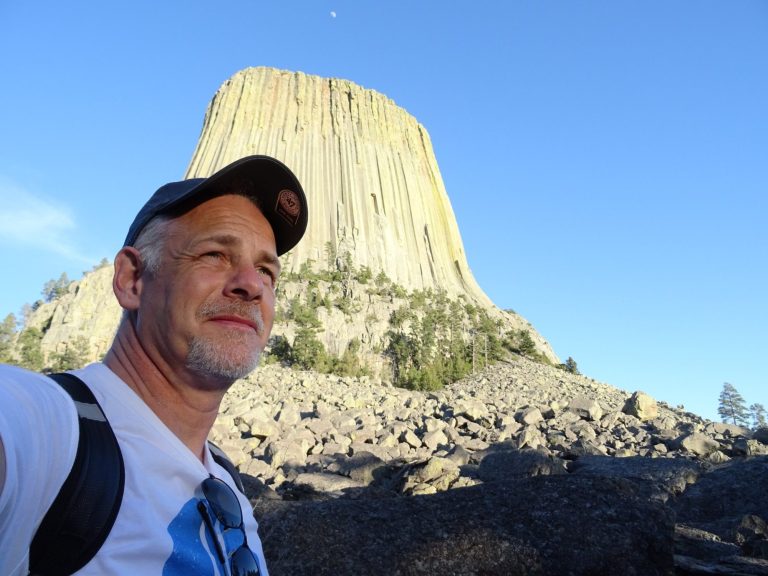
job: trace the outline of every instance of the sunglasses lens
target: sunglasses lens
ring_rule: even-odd
[[[251,550],[244,546],[238,549],[230,558],[230,563],[232,576],[257,576],[260,574],[258,564]]]
[[[224,482],[216,478],[208,478],[202,484],[203,493],[208,501],[212,510],[222,524],[228,528],[236,528],[240,526],[242,522],[242,512],[238,500],[231,488]]]

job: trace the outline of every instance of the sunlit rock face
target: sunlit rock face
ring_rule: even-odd
[[[266,68],[249,68],[234,75],[221,86],[208,107],[202,133],[186,174],[187,178],[206,176],[234,160],[250,154],[268,154],[283,161],[296,172],[309,197],[310,212],[308,234],[283,264],[295,271],[306,258],[325,263],[328,242],[342,255],[349,254],[355,266],[367,266],[375,273],[383,270],[394,282],[409,289],[440,288],[455,296],[461,293],[487,307],[492,303],[475,281],[467,263],[457,223],[444,186],[427,131],[411,115],[380,93],[362,88],[352,82]]]

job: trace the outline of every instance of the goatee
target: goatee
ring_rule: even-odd
[[[262,349],[252,343],[252,336],[237,330],[231,330],[223,333],[221,337],[214,339],[208,337],[198,336],[191,340],[186,362],[187,367],[192,370],[215,378],[233,381],[245,377],[258,366]],[[203,320],[213,317],[231,315],[247,319],[255,324],[259,335],[264,334],[264,323],[259,308],[254,305],[240,302],[207,302],[198,310],[197,317]]]

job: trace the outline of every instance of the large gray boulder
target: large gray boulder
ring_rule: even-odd
[[[677,514],[678,522],[707,530],[726,540],[731,540],[745,516],[756,515],[768,521],[768,455],[750,459],[730,461],[702,477],[685,491],[674,503],[674,508]]]
[[[680,494],[698,479],[705,469],[701,463],[691,460],[682,459],[634,457],[618,458],[602,456],[583,456],[571,464],[569,469],[573,474],[621,478],[647,481],[647,486],[651,488],[653,497],[666,501],[669,497]]]
[[[673,544],[674,520],[671,511],[643,496],[643,488],[628,480],[585,476],[561,475],[522,478],[458,489],[427,496],[294,502],[257,499],[255,512],[260,524],[264,550],[272,576],[417,575],[571,575],[575,576],[626,575],[648,576],[673,574]]]
[[[636,391],[632,395],[626,402],[623,408],[623,412],[636,417],[642,421],[652,420],[658,416],[658,406],[655,399],[648,395],[640,391]]]
[[[522,476],[528,477],[540,475],[551,475],[568,473],[563,461],[548,456],[536,450],[499,450],[490,452],[481,460],[478,471],[479,478],[484,482],[505,481],[511,478]]]

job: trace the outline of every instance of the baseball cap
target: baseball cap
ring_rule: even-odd
[[[253,155],[235,161],[207,178],[195,178],[166,184],[158,189],[141,209],[130,227],[123,246],[133,246],[138,236],[151,219],[159,215],[179,216],[211,198],[230,193],[242,193],[254,199],[272,228],[275,237],[277,254],[282,255],[295,246],[303,236],[307,226],[308,210],[305,194],[297,178],[283,163],[272,157],[261,155]]]

